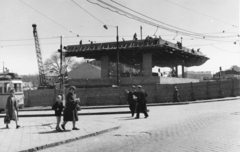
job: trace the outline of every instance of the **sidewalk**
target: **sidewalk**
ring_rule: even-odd
[[[97,115],[116,114],[123,114],[130,113],[128,106],[129,105],[109,105],[107,106],[82,106],[82,110],[78,112],[79,117],[80,116],[87,115]],[[21,109],[19,112],[19,117],[45,117],[54,116],[54,111],[50,108],[52,107],[31,107],[29,108]],[[236,97],[231,97],[214,99],[206,100],[189,101],[185,102],[173,103],[152,103],[146,105],[148,106],[166,106],[179,105],[192,104],[210,102],[216,102],[223,101],[236,100],[240,99],[240,96]],[[4,113],[0,113],[0,118],[2,118],[6,115]]]
[[[55,129],[56,124],[56,119],[53,111],[44,107],[45,108],[29,109],[21,110],[19,113],[19,123],[22,127],[18,129],[15,129],[15,123],[13,120],[10,125],[10,129],[6,129],[3,121],[4,113],[0,114],[0,151],[3,152],[9,151],[12,152],[19,151],[28,152],[46,148],[73,141],[93,136],[110,131],[114,130],[119,128],[120,126],[116,121],[106,120],[102,120],[95,116],[91,117],[79,117],[79,121],[77,122],[77,126],[81,129],[77,131],[72,130],[72,122],[67,123],[66,127],[67,131],[61,132],[56,132]],[[111,106],[91,107],[83,107],[82,111],[79,112],[79,116],[84,115],[112,114],[130,113],[127,105],[122,105],[120,106]],[[199,103],[212,102],[225,101],[236,100],[240,99],[240,97],[232,97],[230,98],[225,98],[217,99],[186,102],[176,103],[162,103],[148,104],[148,106],[167,106]]]
[[[56,118],[52,117],[48,118],[36,118],[31,117],[27,118],[19,118],[19,124],[22,126],[18,129],[16,129],[15,122],[11,120],[10,129],[6,129],[5,125],[3,123],[3,118],[0,118],[0,122],[2,122],[0,126],[0,152],[14,152],[18,151],[27,152],[43,149],[50,147],[77,140],[100,134],[120,128],[120,126],[114,122],[92,119],[94,118],[89,118],[92,120],[86,120],[86,118],[81,117],[76,125],[81,129],[79,130],[72,130],[72,123],[68,122],[65,126],[67,130],[63,132],[59,132],[55,131],[56,123]]]

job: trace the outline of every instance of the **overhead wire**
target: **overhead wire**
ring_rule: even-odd
[[[91,3],[99,6],[105,9],[107,9],[111,11],[127,17],[131,19],[133,19],[147,24],[161,28],[166,30],[172,32],[176,33],[177,32],[180,34],[192,37],[196,36],[199,37],[204,38],[208,37],[215,38],[220,38],[235,37],[235,35],[231,36],[216,36],[204,35],[206,36],[202,35],[199,35],[199,33],[189,33],[181,31],[177,31],[174,29],[169,28],[158,24],[142,18],[138,16],[132,14],[121,9],[107,3],[102,1],[103,0],[96,0],[99,2],[107,6],[109,6],[107,7],[103,6],[98,3],[91,2],[90,0],[86,0]],[[113,8],[114,9],[116,10],[114,10],[110,9],[109,7]],[[121,12],[123,13],[120,13]]]
[[[74,33],[70,30],[64,26],[55,21],[46,15],[42,13],[28,4],[26,3],[21,0],[19,1],[21,2],[27,6],[32,9],[46,18],[53,22],[57,25],[61,27],[72,34],[73,34],[77,36],[80,36],[78,34]]]
[[[231,53],[240,53],[240,52],[234,52],[225,50],[217,47],[213,45],[211,45],[212,47],[217,49],[223,51]]]
[[[204,14],[200,12],[194,10],[186,7],[182,5],[178,4],[168,0],[163,0],[165,1],[175,5],[183,8],[191,11],[202,15],[208,17],[212,19],[214,19],[218,21],[226,24],[231,25],[236,28],[237,26],[226,22],[219,19],[215,17],[209,16],[211,15]]]
[[[184,31],[197,34],[201,34],[199,33],[197,33],[190,31],[180,28],[177,27],[172,25],[168,24],[165,23],[160,21],[148,16],[134,10],[121,4],[116,2],[113,0],[111,0],[112,2],[120,6],[133,12],[143,16],[152,20],[160,23],[174,28]]]
[[[120,6],[133,12],[143,16],[150,19],[160,23],[174,28],[188,32],[191,32],[191,31],[186,30],[181,28],[179,28],[175,26],[173,26],[169,24],[167,24],[158,20],[143,14],[132,9],[121,4],[114,1],[115,0],[109,0],[116,4]],[[221,31],[223,32],[218,32],[222,34],[223,33],[228,30],[234,28],[232,27],[226,30]],[[205,34],[199,33],[196,34],[200,34],[204,35]],[[192,33],[196,33],[194,32],[192,32]]]
[[[73,3],[83,10],[91,16],[101,23],[104,24],[104,23],[92,14],[88,11],[82,7],[73,0],[71,0]]]

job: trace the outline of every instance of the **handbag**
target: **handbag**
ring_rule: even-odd
[[[77,104],[76,109],[77,111],[81,111],[81,106]]]
[[[6,115],[4,118],[4,124],[10,124],[10,119],[9,115]]]

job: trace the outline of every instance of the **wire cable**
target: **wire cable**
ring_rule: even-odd
[[[104,24],[103,22],[89,12],[78,4],[73,0],[71,0],[73,3],[83,10],[91,16],[101,23]]]
[[[208,17],[212,19],[214,19],[218,21],[226,24],[231,25],[236,28],[237,27],[239,27],[232,24],[226,22],[214,17],[204,14],[200,12],[194,10],[181,5],[168,0],[163,0],[165,1],[175,5],[183,8],[191,11],[202,15]]]
[[[192,37],[200,37],[204,39],[207,37],[218,38],[235,37],[235,35],[233,36],[220,36],[200,35],[197,33],[189,33],[181,31],[177,31],[174,29],[169,28],[152,22],[148,20],[141,18],[138,16],[137,16],[125,11],[111,5],[107,3],[102,1],[103,0],[96,0],[103,4],[109,7],[104,7],[98,3],[91,2],[90,0],[86,0],[91,3],[99,6],[105,9],[107,9],[111,11],[127,17],[131,19],[133,19],[147,24],[161,28],[166,30],[172,32],[176,33],[177,32],[180,34]],[[109,6],[110,7],[114,9],[116,10],[114,10],[110,9]],[[124,12],[122,13],[119,12]],[[117,10],[119,11],[116,11]]]
[[[72,31],[65,27],[60,24],[49,17],[39,11],[28,4],[24,2],[21,0],[19,1],[21,2],[27,6],[32,9],[46,18],[53,22],[57,25],[61,27],[71,33],[78,36],[78,34],[72,32]]]
[[[240,53],[240,52],[235,52],[229,51],[216,47],[213,45],[211,45],[212,47],[217,49],[223,51],[231,53]]]

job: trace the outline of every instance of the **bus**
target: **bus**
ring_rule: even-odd
[[[10,94],[10,90],[13,89],[15,90],[15,96],[19,106],[19,108],[22,108],[24,104],[24,96],[23,87],[23,83],[21,79],[17,74],[13,73],[2,73],[4,74],[0,74],[0,112],[5,110],[6,103],[8,98]]]

